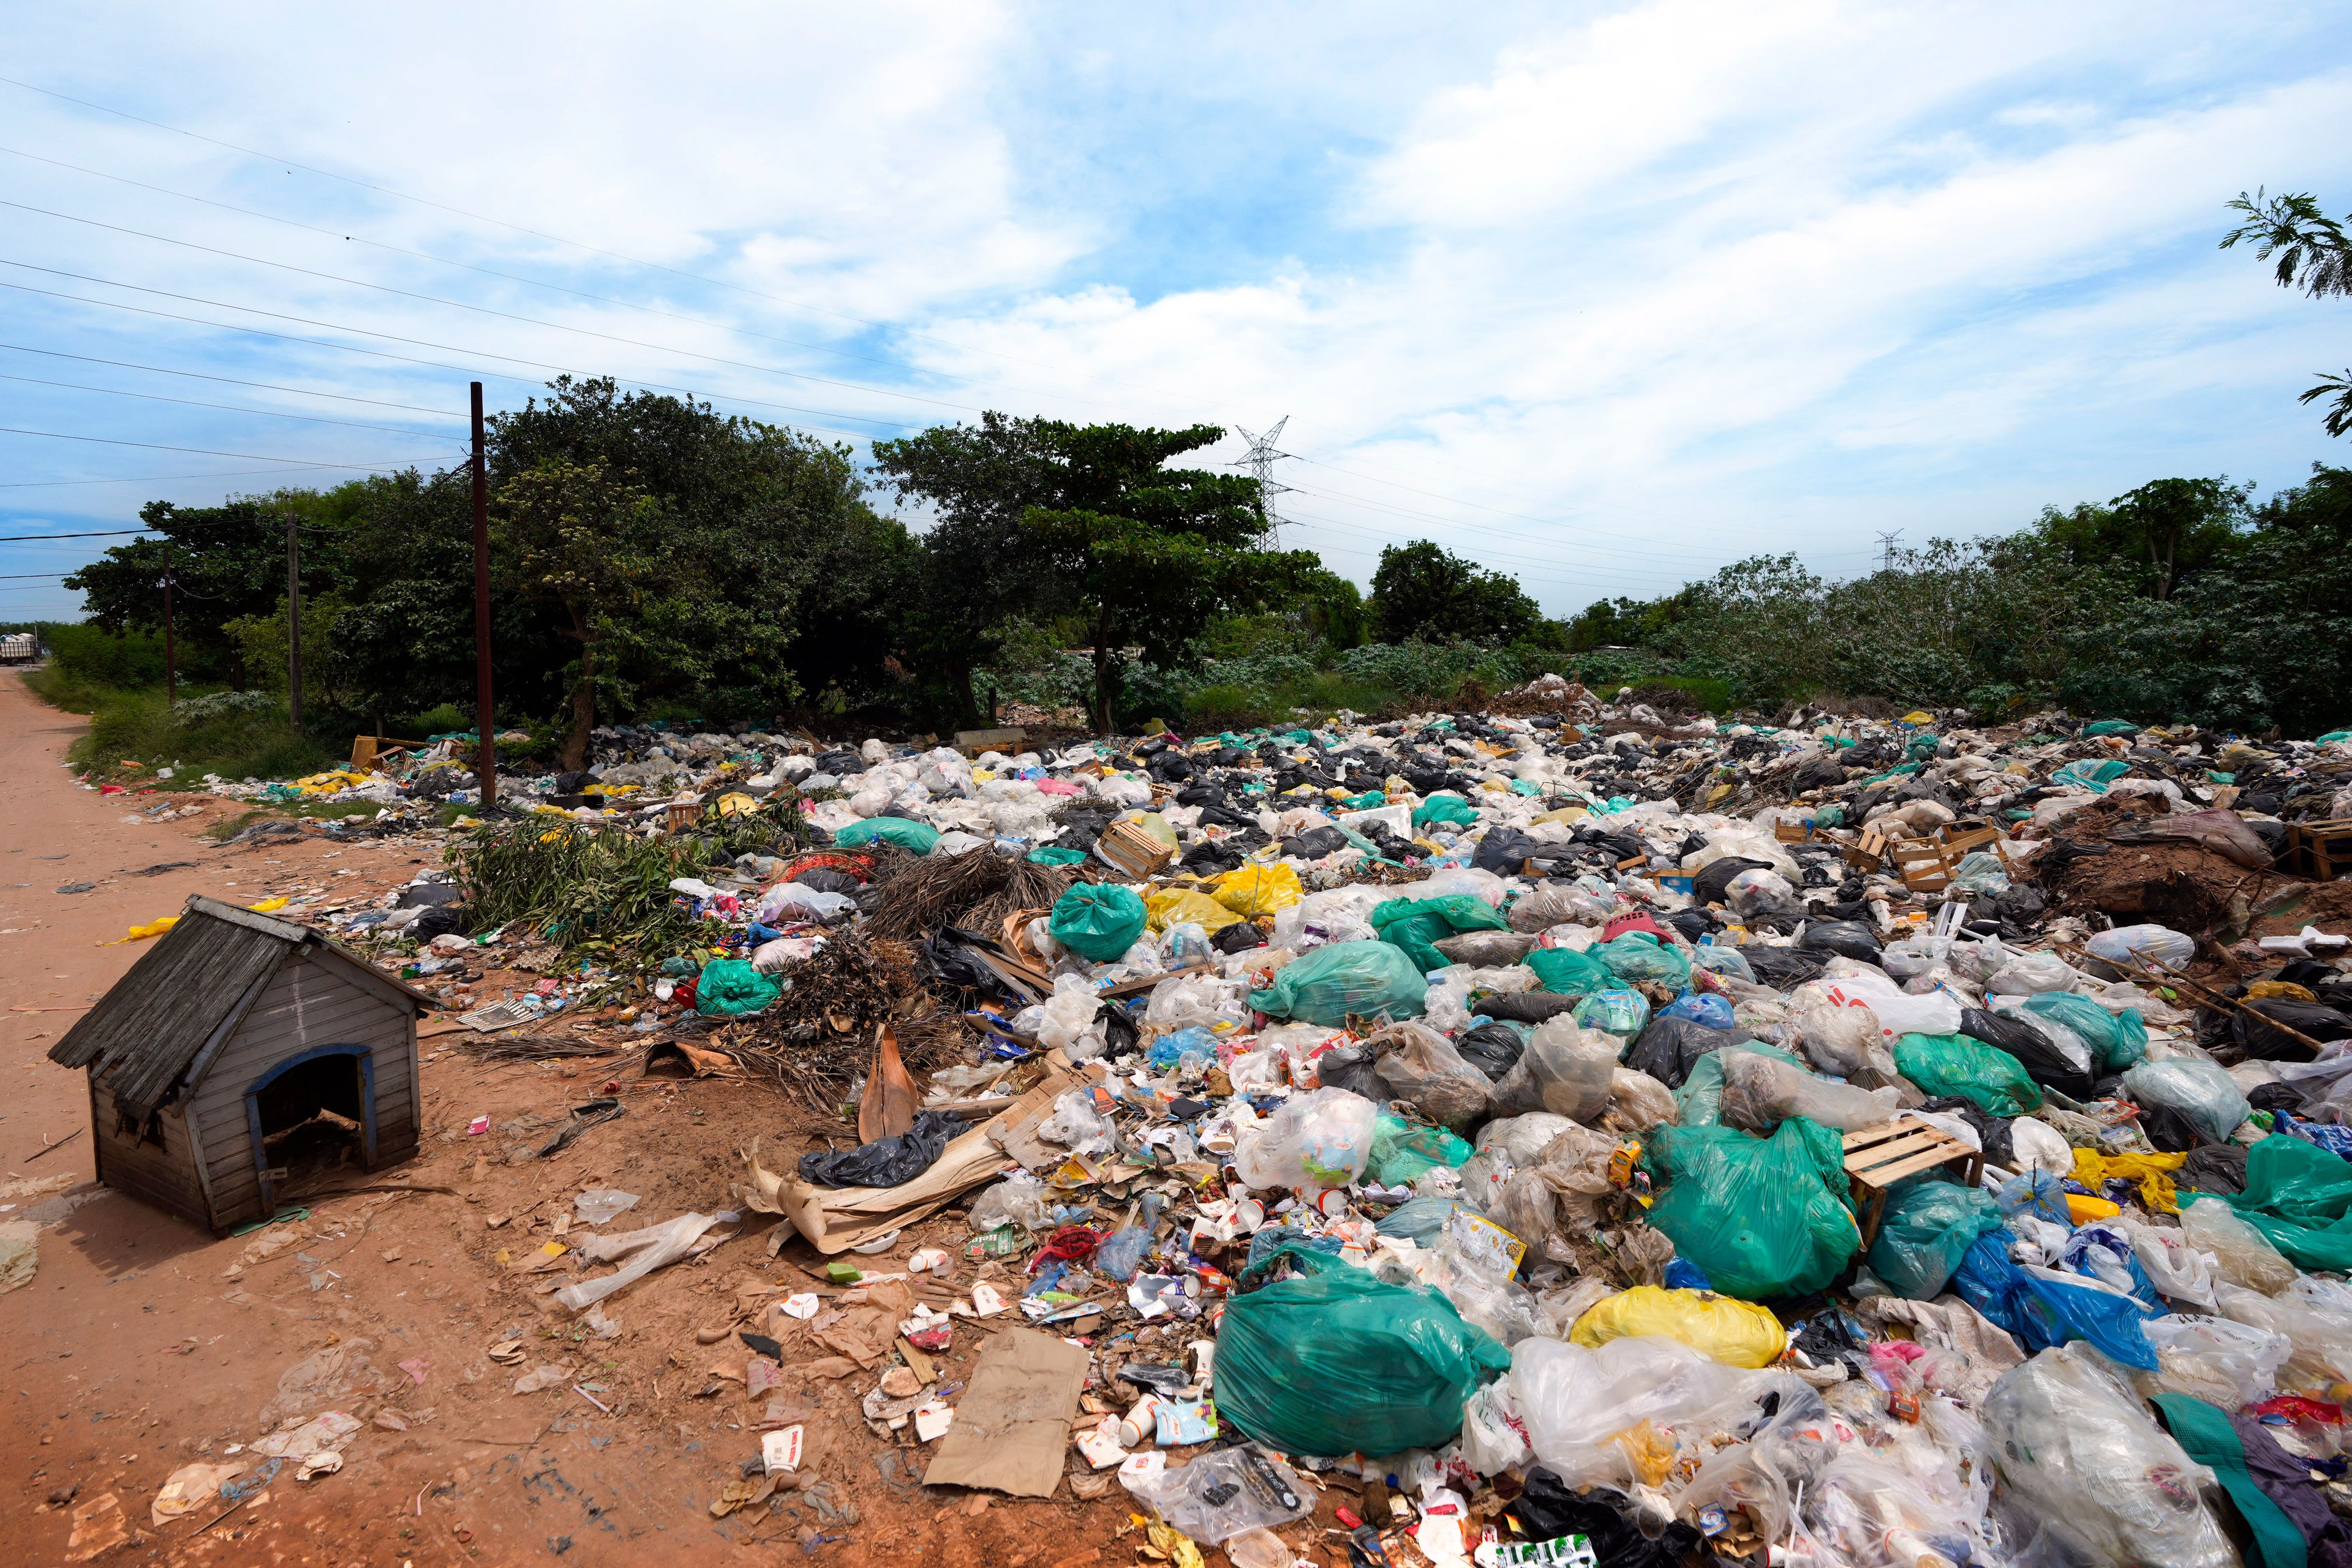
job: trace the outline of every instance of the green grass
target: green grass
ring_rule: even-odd
[[[151,777],[152,768],[174,766],[173,784],[194,788],[208,772],[234,780],[301,777],[337,764],[342,758],[317,736],[292,731],[282,710],[189,715],[166,705],[160,691],[107,691],[84,686],[77,693],[93,697],[89,732],[68,749],[68,761],[101,777]]]

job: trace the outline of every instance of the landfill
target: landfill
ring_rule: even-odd
[[[794,1505],[802,1432],[780,1381],[852,1376],[875,1443],[911,1450],[927,1489],[1118,1503],[1139,1552],[1172,1562],[1524,1564],[2352,1563],[2343,1405],[2352,1387],[2352,889],[2322,875],[2352,835],[2352,735],[2294,742],[2045,713],[1993,728],[1928,710],[1882,720],[1801,708],[1775,723],[1664,711],[1548,676],[1486,709],[1370,722],[1344,713],[1270,731],[838,745],[793,732],[600,729],[587,770],[503,779],[497,809],[480,807],[466,738],[303,781],[207,781],[238,801],[374,802],[375,816],[271,831],[404,837],[447,853],[380,903],[287,908],[465,1013],[473,1054],[635,1053],[635,1071],[741,1079],[740,1168],[696,1211],[621,1226],[534,1266],[564,1311],[594,1324],[673,1263],[761,1245],[777,1286],[748,1296],[719,1350],[755,1409],[711,1486],[714,1518]],[[641,911],[613,889],[517,900],[499,868],[564,854],[581,879],[624,844],[687,847]],[[830,1123],[804,1155],[761,1146],[765,1082]],[[592,1100],[552,1139],[625,1136],[628,1119]],[[636,1199],[583,1193],[581,1223],[604,1224]],[[933,1364],[982,1343],[969,1373]]]

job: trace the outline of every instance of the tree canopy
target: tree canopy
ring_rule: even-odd
[[[1510,575],[1480,567],[1427,540],[1384,547],[1374,577],[1369,606],[1372,637],[1379,642],[1432,641],[1450,639],[1507,640],[1527,633],[1541,619],[1540,610]]]

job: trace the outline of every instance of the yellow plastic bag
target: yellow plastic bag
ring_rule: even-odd
[[[1643,1286],[1632,1289],[1597,1303],[1578,1320],[1570,1334],[1571,1342],[1589,1349],[1619,1338],[1654,1334],[1673,1338],[1734,1367],[1760,1368],[1772,1364],[1784,1351],[1788,1336],[1777,1318],[1764,1308],[1709,1291]]]
[[[2077,1226],[2105,1219],[2113,1218],[2121,1213],[2121,1205],[2107,1200],[2068,1193],[2065,1201],[2071,1222]]]
[[[1241,917],[1207,895],[1187,887],[1156,891],[1145,897],[1149,929],[1156,933],[1178,923],[1197,922],[1211,935],[1240,921]]]
[[[290,900],[288,897],[278,897],[260,901],[254,905],[247,907],[250,912],[264,913],[270,913],[287,907]]]
[[[123,943],[148,940],[161,935],[177,923],[180,917],[175,915],[162,917],[151,922],[128,928],[126,937],[116,942],[101,945],[119,945]]]
[[[2107,1155],[2079,1148],[2074,1150],[2075,1182],[2095,1192],[2102,1190],[2106,1180],[2116,1178],[2137,1182],[2143,1202],[2154,1212],[2178,1213],[2177,1196],[2169,1173],[2183,1165],[2185,1153],[2133,1152]]]
[[[1296,869],[1286,864],[1245,866],[1217,879],[1214,900],[1237,914],[1249,918],[1269,915],[1303,901],[1304,891]]]
[[[750,795],[740,793],[730,793],[721,795],[716,805],[716,814],[721,817],[751,814],[759,810],[760,801]]]

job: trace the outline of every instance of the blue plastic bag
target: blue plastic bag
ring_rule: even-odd
[[[2032,1353],[2075,1340],[2085,1341],[2116,1362],[2144,1370],[2158,1370],[2158,1359],[2141,1327],[2148,1314],[2131,1298],[2047,1270],[2037,1273],[2010,1258],[2008,1249],[2014,1237],[2005,1230],[1994,1230],[1976,1239],[1951,1277],[1950,1287],[1986,1319],[2015,1336]]]
[[[1735,1026],[1734,1006],[1727,997],[1717,993],[1688,993],[1659,1010],[1659,1016],[1686,1018],[1716,1029],[1727,1030]]]

